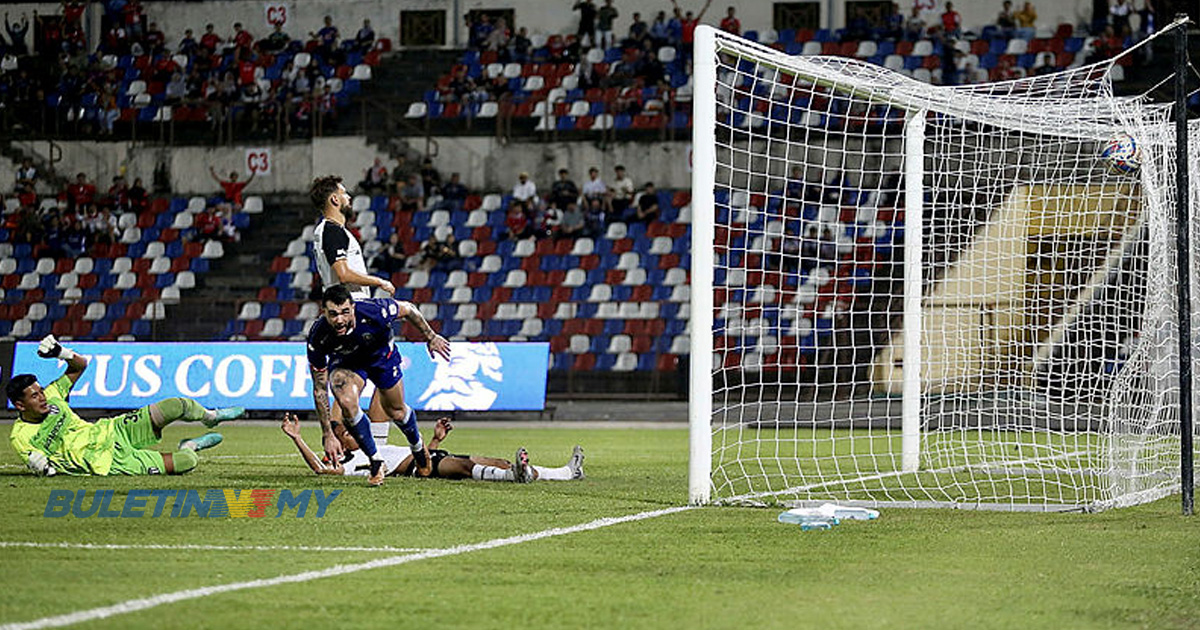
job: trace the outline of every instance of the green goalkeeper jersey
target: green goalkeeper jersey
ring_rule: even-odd
[[[73,383],[65,374],[45,388],[44,392],[51,411],[41,423],[30,423],[18,418],[13,424],[10,437],[11,444],[26,464],[30,452],[35,449],[43,452],[58,472],[80,475],[107,475],[112,465],[115,432],[111,422],[105,421],[90,423],[79,417],[68,405],[68,399]]]

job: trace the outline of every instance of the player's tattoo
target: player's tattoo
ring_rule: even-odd
[[[330,403],[327,388],[328,378],[326,371],[322,370],[312,370],[313,394],[314,404],[321,427],[324,435],[328,435],[332,433]]]
[[[432,340],[436,335],[432,328],[416,306],[410,302],[404,301],[397,301],[403,313],[403,318],[416,327],[426,341]]]

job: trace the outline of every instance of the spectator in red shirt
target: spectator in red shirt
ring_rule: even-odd
[[[247,52],[252,48],[254,41],[253,36],[246,30],[244,30],[242,24],[239,22],[235,22],[233,26],[235,31],[232,40],[235,46],[246,49]]]
[[[87,181],[85,173],[79,172],[75,182],[67,186],[66,193],[68,205],[68,209],[73,212],[94,202],[97,191],[95,185]]]
[[[524,203],[514,199],[510,204],[505,223],[507,228],[506,237],[513,240],[525,238],[532,234],[532,227],[525,209]]]
[[[126,31],[131,39],[140,40],[143,33],[143,9],[140,0],[128,0],[122,10],[124,17]]]
[[[727,8],[727,16],[720,21],[720,29],[731,34],[740,36],[741,32],[741,27],[740,22],[735,15],[735,7],[731,6]]]
[[[82,15],[86,8],[87,2],[71,1],[64,1],[61,3],[63,11],[63,20],[66,25],[80,26]]]
[[[238,173],[235,170],[230,172],[229,180],[221,180],[214,169],[210,166],[210,173],[213,179],[220,185],[223,190],[223,195],[226,200],[233,205],[235,210],[240,210],[243,203],[243,191],[255,178],[256,172],[252,171],[250,177],[244,182],[240,182]]]
[[[217,213],[216,206],[208,206],[205,211],[196,215],[193,220],[193,227],[199,240],[211,240],[219,237],[221,230],[221,220]]]
[[[711,4],[712,0],[706,0],[705,4],[698,15],[694,15],[691,11],[687,11],[681,22],[681,39],[685,52],[690,52],[694,42],[694,32]],[[672,0],[673,7],[678,11],[680,10],[676,0]]]
[[[961,25],[962,19],[960,14],[954,10],[954,6],[952,2],[947,2],[945,11],[941,16],[944,34],[948,37],[953,38],[957,38],[961,36]]]
[[[214,32],[214,25],[210,23],[205,26],[205,31],[200,40],[200,47],[207,49],[211,54],[222,42],[221,37]]]

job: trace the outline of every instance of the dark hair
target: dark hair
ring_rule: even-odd
[[[343,284],[339,284],[326,288],[321,295],[321,301],[322,305],[327,303],[338,304],[342,304],[351,300],[351,291]]]
[[[324,210],[325,205],[330,195],[337,191],[338,185],[343,181],[340,176],[332,175],[315,178],[310,188],[310,199],[313,205],[319,212]]]
[[[36,375],[27,374],[19,374],[12,377],[6,386],[6,395],[9,400],[14,403],[20,400],[27,388],[37,382]]]

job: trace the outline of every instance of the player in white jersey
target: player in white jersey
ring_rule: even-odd
[[[537,479],[555,481],[579,480],[584,478],[582,448],[576,445],[569,463],[561,467],[551,468],[528,464],[528,456],[524,448],[518,449],[515,459],[519,465],[504,459],[452,454],[438,448],[453,427],[449,418],[438,418],[433,437],[428,444],[432,465],[429,475],[420,475],[413,464],[411,452],[400,447],[385,445],[378,447],[377,456],[383,457],[386,474],[390,476],[418,476],[449,479],[470,479],[488,481],[530,482]],[[345,449],[342,461],[336,464],[322,462],[302,438],[298,420],[291,414],[285,414],[281,422],[281,430],[289,436],[312,471],[320,475],[370,476],[371,462],[358,448],[354,439],[340,426],[334,429]]]
[[[371,287],[378,287],[390,296],[395,293],[395,288],[389,280],[369,275],[363,258],[361,245],[345,225],[350,216],[351,199],[342,182],[342,177],[327,175],[314,180],[310,189],[310,198],[315,208],[323,215],[314,232],[314,251],[323,290],[338,284],[344,284],[349,288],[354,299],[371,298]]]
[[[314,232],[314,252],[323,291],[338,284],[343,284],[349,289],[354,300],[371,298],[371,287],[378,287],[389,295],[394,294],[395,288],[389,280],[369,275],[362,254],[361,244],[345,226],[350,217],[351,209],[351,199],[342,182],[342,177],[327,175],[315,179],[310,188],[310,200],[322,217]],[[377,393],[372,399],[367,415],[371,422],[372,435],[380,445],[387,442],[391,424],[384,413]],[[340,408],[335,404],[332,409],[332,421],[341,422]]]

